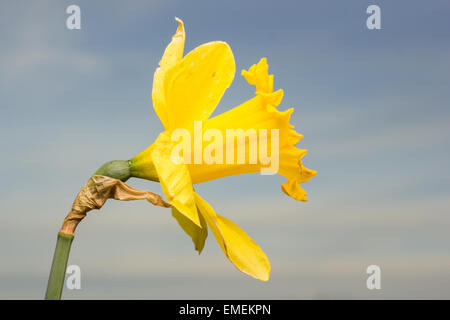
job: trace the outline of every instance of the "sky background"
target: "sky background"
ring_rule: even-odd
[[[238,272],[224,256],[211,233],[200,257],[167,209],[154,207],[143,201],[128,202],[110,201],[99,211],[92,211],[78,228],[68,263],[81,266],[82,290],[64,290],[63,299],[321,299],[386,299],[450,298],[450,170],[450,89],[450,3],[446,1],[262,1],[31,1],[5,0],[0,3],[0,165],[0,298],[43,299],[58,230],[78,191],[99,166],[112,159],[129,159],[151,144],[162,129],[150,99],[153,73],[176,28],[175,15],[184,20],[186,31],[186,53],[204,42],[224,40],[232,47],[236,62],[236,77],[213,115],[218,115],[253,96],[254,90],[239,73],[266,56],[277,88],[286,92],[279,109],[296,108],[290,121],[304,137],[298,147],[310,150],[303,162],[319,173],[303,186],[309,194],[308,203],[298,202],[281,193],[280,184],[285,178],[255,174],[230,177],[197,185],[196,189],[218,213],[238,223],[261,247],[271,260],[271,280],[265,284]],[[66,8],[73,3],[81,7],[82,30],[66,29]],[[371,3],[381,6],[381,30],[366,29],[366,9]],[[381,290],[366,289],[366,267],[373,264],[381,266]],[[131,179],[132,186],[161,193],[159,184]]]

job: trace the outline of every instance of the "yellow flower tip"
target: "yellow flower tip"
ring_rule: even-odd
[[[251,272],[243,272],[245,273],[260,281],[265,282],[269,281],[270,277],[271,267],[270,262],[266,256],[265,255],[265,259],[264,259],[260,262],[261,266],[258,269]]]
[[[300,168],[302,167],[302,163],[301,159],[308,153],[308,150],[306,149],[297,149],[299,152],[298,160],[298,164]]]
[[[255,278],[261,281],[266,282],[269,280],[270,276],[270,268],[267,273],[263,275],[259,278]]]
[[[175,34],[172,37],[171,42],[167,46],[161,59],[159,63],[160,67],[165,68],[164,72],[171,67],[172,67],[182,58],[183,54],[185,38],[185,33],[183,21],[175,16],[175,20],[179,23],[178,24]],[[161,79],[155,78],[154,83],[153,90],[158,89],[158,82]]]
[[[292,134],[298,141],[302,139],[303,139],[304,136],[301,134],[295,131],[294,130]],[[292,127],[293,129],[293,126]]]
[[[299,160],[298,159],[299,172],[296,178],[289,179],[286,183],[282,183],[281,188],[283,192],[294,199],[298,201],[308,201],[307,196],[306,198],[307,193],[304,189],[300,187],[300,184],[305,182],[316,175],[317,171],[309,169],[302,165],[301,159],[307,152],[307,150],[296,149],[300,151]]]
[[[177,29],[170,42],[167,46],[159,63],[159,66],[154,73],[152,93],[153,106],[156,113],[160,119],[165,128],[168,126],[170,115],[166,107],[166,98],[164,93],[165,85],[166,87],[165,79],[167,71],[169,70],[179,63],[183,56],[185,37],[184,23],[179,18],[175,17],[175,19],[178,23]]]
[[[304,166],[300,164],[300,181],[298,182],[302,183],[307,181],[313,177],[317,174],[317,171],[309,169]]]
[[[255,86],[257,92],[261,92],[270,93],[273,91],[273,75],[268,75],[268,66],[266,58],[262,58],[257,64],[250,67],[248,71],[244,70],[243,69],[241,73],[247,81],[250,84]]]
[[[302,169],[307,172],[308,172],[308,173],[310,176],[310,178],[315,177],[313,176],[317,175],[317,171],[315,170],[309,169],[303,166]]]
[[[292,113],[294,110],[295,109],[291,108],[284,111],[280,111],[281,119],[282,117],[283,121],[287,122],[290,129],[293,129],[294,127],[293,125],[289,123]],[[294,133],[293,134],[294,136]]]
[[[172,39],[176,37],[182,36],[183,37],[185,36],[185,32],[184,25],[183,21],[177,17],[175,17],[175,19],[178,23],[178,26],[176,32],[172,38]]]
[[[306,196],[307,194],[305,190],[300,187],[299,183],[295,180],[288,180],[290,181],[281,184],[281,188],[284,193],[289,196],[298,201],[304,201],[304,202],[308,201],[307,197]]]

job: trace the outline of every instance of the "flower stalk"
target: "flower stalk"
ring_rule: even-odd
[[[55,250],[51,269],[46,293],[45,298],[47,300],[60,300],[64,283],[66,269],[71,246],[74,236],[66,233],[59,232],[57,238],[57,242]]]
[[[63,224],[58,234],[54,255],[46,292],[45,299],[50,300],[59,300],[61,297],[70,250],[75,233],[75,229],[88,212],[94,209],[100,209],[109,198],[126,201],[144,199],[155,205],[165,207],[171,207],[160,196],[149,191],[144,191],[136,189],[124,183],[127,180],[131,177],[130,166],[130,161],[119,160],[115,160],[106,163],[97,170],[80,191],[75,199],[71,209],[69,213],[64,220]]]
[[[55,249],[45,297],[46,300],[60,300],[64,283],[65,275],[72,242],[73,242],[75,229],[82,218],[74,225],[67,222],[67,218],[66,218],[61,229],[58,233],[56,246]],[[113,160],[102,165],[94,174],[114,178],[125,182],[130,176],[130,171],[128,161],[118,160]]]

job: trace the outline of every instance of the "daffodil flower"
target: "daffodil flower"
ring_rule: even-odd
[[[101,208],[108,199],[127,201],[144,199],[156,206],[170,207],[173,215],[185,232],[191,237],[197,251],[201,253],[210,228],[226,257],[241,271],[259,280],[268,281],[270,273],[270,264],[266,255],[254,241],[235,223],[216,213],[212,207],[194,191],[194,184],[233,175],[257,172],[268,173],[279,173],[288,180],[280,186],[284,193],[299,201],[307,201],[306,192],[299,186],[317,173],[303,166],[301,160],[307,151],[295,148],[302,136],[294,131],[289,122],[293,108],[282,112],[275,108],[282,102],[283,90],[273,91],[273,75],[269,75],[267,62],[265,58],[241,73],[248,83],[256,87],[255,97],[220,115],[209,118],[234,78],[235,70],[235,61],[231,50],[227,43],[218,41],[210,42],[199,46],[183,57],[185,34],[183,22],[178,19],[178,29],[167,47],[154,76],[152,98],[155,110],[165,129],[149,147],[128,161],[116,160],[108,162],[99,168],[79,192],[59,231],[46,293],[46,299],[60,299],[71,245],[77,226],[91,210]],[[159,182],[169,204],[154,192],[138,190],[124,183],[131,177],[141,178]],[[246,132],[259,130],[259,154],[249,152],[255,148],[255,140],[243,138],[238,145],[219,138],[227,135],[229,130]],[[192,136],[194,141],[194,163],[187,157],[177,157],[179,143],[174,138],[180,130],[187,132],[190,147]],[[267,151],[270,146],[271,156],[276,155],[277,165],[268,169],[267,164],[273,160],[260,150]],[[226,159],[237,157],[238,161],[223,161],[223,156],[218,150],[227,150]],[[212,154],[214,149],[214,161],[202,159],[202,154]],[[200,132],[200,147],[197,143],[199,123],[205,135]],[[212,140],[214,136],[212,143],[203,145],[203,140]],[[206,139],[206,132],[215,133]]]
[[[152,97],[154,108],[165,129],[149,147],[129,161],[131,176],[160,182],[163,192],[172,206],[172,214],[186,233],[191,237],[198,252],[202,252],[209,227],[227,258],[241,271],[263,281],[268,281],[270,272],[270,263],[264,252],[240,227],[228,219],[216,213],[210,205],[194,191],[194,184],[232,175],[259,172],[262,167],[262,162],[237,164],[216,164],[174,162],[171,156],[176,144],[171,137],[172,133],[179,128],[193,131],[195,122],[200,121],[205,129],[212,128],[219,131],[225,136],[227,129],[277,129],[279,133],[279,168],[277,172],[288,180],[280,186],[282,191],[296,200],[307,201],[306,192],[299,186],[317,173],[303,166],[301,160],[307,151],[295,147],[302,136],[294,131],[289,121],[293,108],[282,112],[276,109],[283,97],[283,90],[273,91],[273,75],[269,75],[267,62],[265,58],[241,73],[248,83],[256,87],[255,97],[220,115],[209,118],[234,78],[235,72],[235,63],[232,51],[227,43],[219,41],[210,42],[199,46],[183,57],[185,34],[183,22],[177,18],[178,26],[176,32],[167,48],[154,75]]]

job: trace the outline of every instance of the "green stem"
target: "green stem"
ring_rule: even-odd
[[[73,241],[75,235],[61,232],[59,231],[51,269],[45,298],[47,300],[60,300],[64,283],[65,274],[72,241]],[[114,160],[104,164],[93,174],[106,176],[120,180],[124,182],[131,177],[130,168],[130,162],[123,160]]]
[[[60,232],[58,234],[56,247],[55,250],[51,269],[45,298],[47,300],[60,300],[64,283],[66,269],[71,246],[74,236]]]

